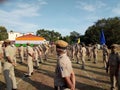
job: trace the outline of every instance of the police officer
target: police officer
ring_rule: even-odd
[[[103,59],[104,67],[106,68],[107,65],[109,52],[107,46],[105,45],[103,45]]]
[[[58,57],[57,64],[55,72],[55,76],[54,81],[55,90],[75,90],[75,74],[74,74],[70,59],[68,58],[67,54],[66,49],[68,45],[68,43],[62,40],[57,40],[55,44],[56,44],[56,49]]]
[[[7,90],[16,90],[17,88],[16,80],[14,70],[14,66],[16,66],[15,62],[14,61],[14,51],[12,47],[10,46],[10,42],[11,41],[7,40],[5,42],[4,40],[5,50],[4,48],[5,56],[4,55],[5,62],[3,67],[3,71],[6,84],[7,88]]]
[[[42,45],[39,45],[38,48],[38,53],[39,59],[39,63],[43,63],[42,54],[43,54],[43,50]]]
[[[92,47],[90,43],[86,48],[86,52],[88,57],[88,61],[91,61],[92,57]]]
[[[86,51],[85,44],[82,44],[81,53],[82,66],[82,69],[85,69],[85,61]]]
[[[30,77],[33,73],[33,66],[34,54],[33,48],[31,47],[29,43],[27,43],[27,58],[28,70],[28,75],[27,73],[26,77]]]
[[[108,72],[108,68],[109,70],[110,76],[111,86],[111,90],[116,90],[116,86],[118,79],[117,81],[118,77],[118,70],[119,62],[118,64],[119,60],[119,55],[117,51],[117,45],[113,44],[111,47],[111,52],[109,56],[106,70],[107,74]]]
[[[24,48],[21,43],[19,49],[20,59],[20,63],[23,63],[24,61]]]
[[[120,90],[120,52],[119,54],[119,58],[118,65],[119,63],[118,72],[118,90]]]
[[[96,64],[97,63],[98,55],[98,50],[97,45],[96,43],[93,47],[93,55],[94,61],[92,62]]]
[[[34,59],[35,63],[35,68],[38,69],[39,67],[39,59],[38,61],[39,50],[37,45],[35,45],[33,49],[34,51],[34,55],[35,59],[34,57],[35,61]]]
[[[3,51],[2,46],[2,42],[0,42],[0,75],[2,72],[2,67],[1,63],[3,56]]]

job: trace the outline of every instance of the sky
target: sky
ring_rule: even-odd
[[[6,1],[2,0],[5,2],[1,2],[0,5],[0,26],[5,26],[8,32],[9,31],[14,30],[12,31],[23,33],[34,32],[35,35],[36,33],[36,31],[42,29],[49,30],[53,30],[56,32],[62,33],[60,34],[63,36],[70,35],[70,32],[75,31],[81,34],[82,35],[84,35],[87,28],[93,25],[99,20],[103,18],[107,19],[108,18],[116,17],[117,15],[119,18],[120,14],[120,0],[4,0]]]

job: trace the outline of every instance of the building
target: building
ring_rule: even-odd
[[[33,36],[33,32],[24,34],[25,33],[22,33],[10,31],[9,33],[8,31],[8,40],[15,41],[17,37],[18,37],[28,34],[32,34]]]

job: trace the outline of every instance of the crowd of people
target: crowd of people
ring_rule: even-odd
[[[76,43],[72,45],[70,45],[66,42],[62,40],[59,40],[54,43],[50,44],[43,44],[31,46],[30,43],[26,43],[27,46],[25,48],[21,43],[19,47],[16,47],[13,42],[12,42],[8,40],[3,41],[5,42],[0,43],[0,73],[4,72],[3,73],[6,84],[6,89],[9,90],[16,90],[18,89],[17,86],[15,74],[14,69],[18,62],[22,65],[26,60],[27,63],[28,71],[25,71],[28,73],[25,73],[25,77],[29,77],[34,74],[34,69],[38,69],[39,67],[39,63],[42,63],[48,61],[49,56],[49,52],[50,53],[57,57],[57,62],[55,71],[54,86],[55,90],[75,90],[75,75],[72,66],[72,62],[70,61],[74,61],[78,64],[82,63],[81,69],[85,70],[86,61],[85,63],[86,60],[90,61],[94,60],[93,61],[94,64],[98,63],[98,48],[97,44],[92,45],[90,44],[86,46],[85,44],[80,44]],[[104,68],[108,74],[109,71],[110,80],[111,84],[111,90],[116,90],[117,87],[118,89],[119,90],[120,90],[120,55],[118,49],[118,45],[114,44],[111,47],[111,51],[109,51],[106,45],[102,45],[101,49],[103,54],[102,56],[104,67]],[[3,65],[1,65],[1,62],[3,62]],[[19,57],[19,59],[15,59],[18,57]]]

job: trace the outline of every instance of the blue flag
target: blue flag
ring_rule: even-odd
[[[106,43],[106,42],[103,30],[101,30],[100,39],[100,44],[103,45]]]

